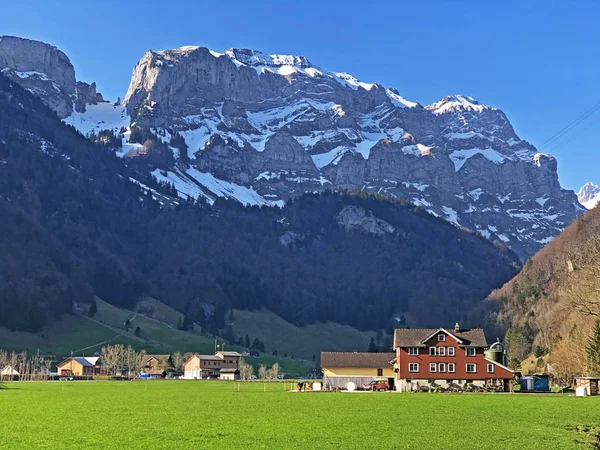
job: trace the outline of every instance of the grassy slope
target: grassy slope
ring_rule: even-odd
[[[212,337],[202,336],[197,326],[193,331],[183,332],[175,327],[181,314],[152,298],[147,298],[136,309],[140,314],[116,307],[98,298],[96,300],[98,311],[92,319],[82,316],[65,316],[52,327],[39,334],[13,332],[0,327],[0,347],[7,350],[35,352],[38,348],[43,355],[55,355],[58,360],[72,352],[77,355],[90,355],[99,350],[108,343],[130,345],[138,350],[144,350],[148,353],[196,352],[206,354],[213,354],[215,342]],[[278,362],[284,372],[292,376],[305,376],[309,363],[295,359],[262,355],[246,358],[247,362],[253,365],[257,371],[259,365],[272,366],[274,362]],[[128,318],[131,323],[131,331],[127,332],[123,326]],[[138,325],[142,331],[140,337],[135,337],[134,330]],[[152,314],[151,318],[142,314]]]
[[[113,330],[101,325],[76,316],[64,316],[51,327],[46,329],[41,334],[36,334],[21,332],[12,332],[5,328],[0,328],[0,347],[7,350],[35,352],[38,348],[41,354],[63,356],[67,355],[71,352],[88,355],[100,349],[104,342],[115,344],[131,345],[137,348],[141,347],[139,342],[129,337],[121,335]]]
[[[367,351],[371,337],[375,336],[375,332],[362,332],[351,327],[334,323],[316,324],[303,327],[298,327],[286,321],[272,312],[263,309],[259,311],[248,311],[234,310],[234,323],[233,327],[236,337],[243,336],[247,333],[251,338],[257,337],[265,343],[266,349],[269,354],[275,348],[281,356],[285,353],[310,360],[315,356],[317,362],[321,351]]]
[[[240,392],[233,392],[233,383],[192,381],[151,382],[33,383],[10,384],[6,390],[0,391],[4,413],[0,425],[0,447],[13,449],[38,448],[163,448],[174,445],[178,448],[374,448],[438,449],[443,448],[488,449],[526,448],[531,449],[566,449],[589,448],[593,438],[574,429],[579,426],[591,426],[600,423],[600,397],[579,398],[557,395],[491,394],[307,393],[289,393],[281,383],[266,384],[267,393],[262,383],[242,383]]]

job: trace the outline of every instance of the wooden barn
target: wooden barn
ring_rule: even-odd
[[[321,364],[323,375],[324,390],[341,389],[346,389],[349,382],[353,382],[358,387],[369,383],[374,379],[387,379],[391,389],[393,389],[394,383],[394,366],[396,355],[393,353],[360,353],[356,352],[352,353],[342,352],[321,352]]]

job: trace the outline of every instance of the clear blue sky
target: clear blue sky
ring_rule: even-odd
[[[128,86],[132,68],[147,49],[157,50],[185,45],[202,45],[218,51],[233,47],[248,47],[272,53],[302,54],[323,68],[351,73],[361,80],[396,88],[406,98],[427,104],[451,93],[467,94],[505,111],[520,136],[538,146],[600,101],[600,2],[592,0],[562,1],[465,1],[329,1],[208,1],[104,0],[100,1],[42,0],[26,1],[0,0],[0,34],[9,34],[47,41],[65,51],[75,66],[78,79],[97,83],[99,89],[109,100],[124,95]],[[558,157],[560,181],[564,187],[576,190],[587,181],[600,182],[600,112],[596,112],[557,144],[540,150]]]

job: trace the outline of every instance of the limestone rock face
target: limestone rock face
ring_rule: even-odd
[[[395,89],[359,81],[349,74],[324,70],[302,56],[268,54],[246,49],[230,49],[220,53],[201,47],[183,47],[172,50],[146,52],[135,67],[124,103],[128,115],[135,124],[161,136],[179,134],[187,144],[187,155],[174,152],[175,162],[168,179],[185,190],[189,183],[176,174],[203,174],[195,181],[214,193],[208,174],[223,183],[234,183],[228,189],[246,194],[249,188],[261,200],[256,203],[277,205],[304,193],[336,188],[359,189],[404,198],[457,225],[477,231],[490,239],[503,241],[525,259],[548,242],[584,210],[573,192],[562,189],[558,181],[556,160],[551,156],[539,153],[532,145],[518,137],[506,115],[500,110],[463,95],[447,96],[426,107],[408,100]]]
[[[395,229],[392,225],[385,221],[374,216],[372,212],[356,206],[345,206],[340,212],[336,218],[338,224],[348,230],[358,230],[366,233],[380,236],[382,235],[394,233]]]
[[[42,42],[10,36],[0,36],[0,70],[3,75],[18,83],[39,97],[62,118],[69,116],[73,111],[74,107],[78,112],[84,112],[86,104],[97,104],[95,82],[91,85],[76,81],[74,68],[69,59],[64,53],[55,47]]]

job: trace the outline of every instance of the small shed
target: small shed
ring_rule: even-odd
[[[520,382],[521,392],[550,392],[549,385],[549,375],[533,375],[531,376],[525,376],[521,377]]]
[[[0,376],[3,377],[7,377],[5,378],[11,377],[18,376],[19,372],[15,370],[12,366],[8,365],[7,364],[0,372]]]
[[[220,377],[218,377],[222,380],[225,380],[232,381],[236,379],[236,375],[240,374],[239,373],[238,369],[232,368],[224,368],[220,370]]]
[[[599,389],[600,377],[574,377],[575,384],[575,388],[583,387],[586,388],[588,395],[598,395]]]

